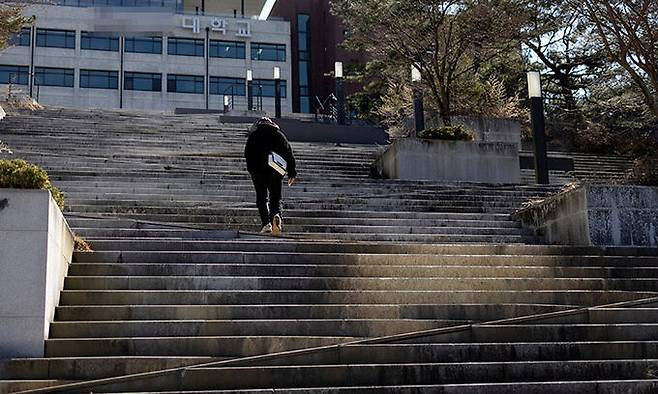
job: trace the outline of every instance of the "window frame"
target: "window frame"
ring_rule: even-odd
[[[127,53],[152,54],[162,55],[163,51],[163,36],[126,36],[124,42],[124,52]],[[159,52],[155,52],[154,50],[149,51],[145,51],[135,50],[136,44],[140,41],[143,43],[150,43],[153,48],[156,44],[159,45]],[[130,42],[134,48],[129,51],[128,46]]]
[[[34,78],[34,85],[44,87],[59,87],[74,88],[75,84],[74,80],[75,78],[75,70],[68,68],[44,67],[35,67]],[[48,71],[53,72],[56,74],[62,74],[64,79],[62,84],[45,83],[39,81],[39,74],[44,74]],[[70,85],[68,82],[70,79]],[[44,82],[46,78],[44,77]]]
[[[287,44],[259,43],[252,42],[251,47],[251,60],[256,61],[264,61],[283,62],[287,61]],[[268,48],[275,51],[276,55],[276,58],[262,58],[262,51]],[[261,51],[260,53],[257,51]]]
[[[246,88],[246,79],[237,77],[210,76],[209,91],[209,95],[219,95],[217,96],[229,95],[231,94],[230,90],[227,92],[227,88],[231,86],[238,86],[239,88],[233,90],[233,96],[238,96],[243,97],[247,95]],[[224,90],[219,89],[219,86],[228,86]],[[213,89],[214,84],[218,89]],[[225,83],[219,83],[222,79]],[[227,83],[228,82],[235,82],[233,83]]]
[[[80,46],[81,50],[89,50],[109,52],[119,52],[119,37],[114,35],[113,33],[105,33],[97,32],[81,31]],[[107,43],[107,48],[104,48],[104,45],[98,45],[94,46],[94,42],[99,43]]]
[[[102,70],[84,69],[80,69],[80,76],[79,87],[82,89],[95,89],[114,90],[118,90],[118,84],[119,80],[118,71],[110,70]],[[96,73],[98,74],[103,73],[107,74],[108,82],[107,87],[99,86],[90,86],[89,81],[91,81],[92,75],[85,75],[82,73]],[[87,77],[87,84],[85,84],[89,86],[84,86],[83,81],[83,77]],[[98,75],[93,77],[99,77]]]
[[[51,48],[74,49],[76,48],[76,41],[77,39],[75,30],[49,29],[44,29],[38,28],[36,31],[36,47]],[[49,45],[48,42],[49,35],[63,35],[64,42],[64,46],[58,45]],[[71,43],[71,38],[72,40],[72,46]]]
[[[240,59],[242,60],[246,59],[246,43],[242,41],[218,40],[210,40],[209,49],[209,58],[235,59]],[[225,44],[232,46],[231,51],[235,51],[238,53],[234,56],[220,56],[222,46],[226,46]],[[213,48],[217,51],[215,56],[213,53]]]
[[[201,39],[191,38],[169,37],[167,40],[167,55],[178,56],[204,57],[205,45],[205,40]],[[172,47],[176,49],[176,52],[178,52],[178,46],[182,43],[184,43],[187,42],[194,45],[194,54],[190,54],[172,53]]]
[[[125,71],[123,78],[123,90],[130,91],[153,92],[162,92],[162,74],[160,73],[135,72],[131,71]],[[136,89],[134,79],[139,76],[144,77],[148,76],[151,80],[151,89]],[[159,83],[156,85],[154,81],[159,80]],[[153,89],[154,85],[155,86],[159,87],[157,89]],[[132,79],[130,83],[128,83],[128,79]]]
[[[205,88],[205,77],[201,75],[173,74],[167,74],[167,93],[192,94],[204,94]],[[193,91],[187,91],[177,84],[185,82],[191,83],[194,88]],[[185,79],[193,79],[190,81],[185,81]],[[200,91],[197,89],[200,87]]]
[[[252,83],[253,94],[254,98],[260,96],[258,89],[260,85],[262,91],[264,86],[268,89],[272,88],[271,89],[271,95],[267,89],[266,94],[262,94],[262,98],[275,98],[275,79],[254,79]],[[281,79],[281,99],[287,99],[287,80]]]
[[[13,65],[0,65],[0,75],[7,74],[7,79],[5,82],[4,78],[0,79],[0,84],[13,85],[25,85],[25,86],[29,84],[29,66]],[[11,82],[11,74],[18,74],[18,82]],[[24,83],[21,82],[23,79],[24,76]],[[16,70],[8,70],[12,68]],[[4,67],[7,70],[3,70]]]

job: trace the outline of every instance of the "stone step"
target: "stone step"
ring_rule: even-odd
[[[548,254],[535,257],[531,255],[460,255],[460,250],[456,250],[449,254],[439,255],[424,254],[422,248],[416,251],[410,250],[408,254],[397,254],[403,252],[392,250],[383,250],[379,253],[375,250],[360,249],[337,245],[333,247],[318,248],[316,253],[310,244],[308,250],[300,248],[300,252],[290,252],[295,250],[295,243],[288,245],[282,241],[277,249],[266,241],[255,242],[243,252],[239,251],[242,241],[229,245],[218,240],[215,244],[217,251],[186,252],[182,251],[111,251],[88,253],[75,253],[74,262],[86,263],[170,264],[277,264],[300,265],[404,265],[420,266],[429,265],[435,266],[454,265],[481,266],[542,266],[589,267],[603,268],[608,267],[658,267],[658,259],[650,256],[632,257],[598,256],[553,256]],[[475,249],[478,245],[462,245],[465,249],[471,246]]]
[[[71,322],[57,321],[51,324],[49,339],[78,338],[180,337],[270,336],[284,336],[377,337],[460,325],[468,322],[459,320],[399,319],[312,319],[278,320],[265,319],[251,320],[188,320],[179,319],[166,321],[101,321],[87,322],[75,321]]]
[[[406,211],[412,216],[422,216],[426,213],[467,214],[495,214],[508,216],[515,211],[512,207],[452,206],[438,207],[427,204],[407,204],[398,206],[393,204],[389,206],[364,204],[343,204],[308,202],[288,202],[282,200],[283,215],[290,211],[297,215],[301,211],[321,211],[338,212],[341,217],[349,216],[348,212],[359,211],[358,216],[364,216],[359,212],[365,212],[365,216],[374,216],[385,217],[393,211],[397,213]],[[106,214],[149,214],[153,217],[165,215],[183,215],[232,217],[233,213],[242,216],[257,216],[255,203],[246,202],[221,207],[168,207],[165,201],[161,206],[113,206],[110,202],[106,205],[80,205],[68,204],[64,213],[89,214],[101,213]],[[331,212],[324,215],[331,215]]]
[[[607,279],[509,277],[505,278],[423,277],[370,278],[356,277],[308,277],[208,276],[102,276],[98,277],[86,276],[69,276],[65,279],[64,290],[249,290],[348,290],[352,289],[367,290],[412,290],[416,291],[431,290],[582,290],[607,290],[652,291],[658,290],[658,279]]]
[[[74,381],[69,381],[46,379],[13,379],[9,380],[0,380],[0,393],[9,393],[40,389],[63,384],[74,383]]]
[[[443,303],[461,304],[480,303],[523,303],[581,305],[593,306],[640,299],[658,296],[655,292],[602,291],[596,290],[445,290],[401,291],[373,290],[334,290],[330,291],[312,290],[249,290],[199,291],[189,290],[185,291],[145,290],[65,290],[61,292],[60,306],[84,305],[215,305],[296,304],[300,305],[319,304],[420,304]]]
[[[619,323],[617,324],[571,324],[566,326],[559,324],[537,324],[525,325],[521,324],[508,326],[498,325],[482,325],[474,326],[468,340],[473,343],[486,342],[499,342],[514,341],[527,342],[560,341],[564,342],[577,341],[644,341],[656,339],[658,331],[658,323]],[[458,338],[434,337],[430,340],[442,342],[446,340],[451,341],[458,340]]]
[[[259,319],[358,319],[439,319],[485,321],[558,311],[577,307],[573,305],[527,304],[520,303],[510,304],[499,303],[495,304],[431,304],[340,304],[290,305],[283,304],[273,305],[264,304],[250,305],[127,305],[111,306],[103,305],[81,306],[57,306],[56,319],[62,321],[98,321],[121,320],[165,320],[182,319],[186,320]]]
[[[438,384],[524,382],[529,380],[537,382],[548,381],[557,378],[561,381],[582,380],[646,379],[648,370],[654,369],[658,361],[653,359],[641,360],[522,361],[518,362],[463,363],[395,364],[374,365],[370,364],[298,366],[211,368],[198,368],[188,369],[183,376],[182,386],[184,390],[259,388],[277,389],[295,387],[318,387],[415,385]],[[234,376],[240,376],[239,380]]]
[[[579,278],[654,279],[658,278],[658,267],[651,268],[577,267],[531,266],[441,265],[327,265],[253,264],[135,264],[77,263],[69,265],[68,275],[73,277],[88,276],[261,276],[332,277],[437,277],[486,278],[505,277],[520,278],[524,277],[543,278]]]
[[[69,216],[74,214],[79,215],[84,212],[88,212],[94,215],[93,211],[98,211],[101,215],[116,218],[127,218],[130,214],[134,219],[149,220],[149,217],[159,217],[171,222],[185,221],[184,217],[190,217],[189,222],[193,224],[195,220],[213,220],[222,223],[232,220],[239,220],[258,216],[255,206],[251,208],[243,208],[239,207],[223,208],[171,209],[161,207],[140,207],[122,213],[122,210],[112,209],[108,212],[100,207],[88,206],[75,207],[70,205],[65,208],[65,215]],[[335,219],[349,219],[353,218],[360,219],[402,219],[411,220],[423,218],[427,220],[476,220],[509,222],[518,226],[518,222],[512,220],[509,214],[483,213],[419,212],[351,210],[324,210],[296,209],[292,208],[284,211],[284,219],[290,216],[299,217],[301,221],[308,218]]]
[[[457,343],[354,345],[341,346],[339,350],[325,356],[321,360],[312,355],[295,357],[294,362],[302,362],[306,365],[315,365],[326,361],[345,364],[397,364],[430,363],[450,361],[465,363],[477,363],[507,361],[515,361],[600,360],[653,359],[658,353],[658,341],[646,340],[648,341],[605,341],[513,342],[487,343]],[[262,365],[277,365],[285,360],[275,360]]]
[[[414,225],[410,226],[400,225],[395,221],[390,221],[388,225],[372,225],[368,224],[360,225],[351,224],[343,225],[329,225],[309,224],[303,219],[290,220],[286,217],[284,221],[284,230],[289,233],[302,232],[315,233],[319,232],[338,233],[370,233],[387,234],[391,233],[406,234],[441,234],[446,235],[451,234],[474,235],[531,235],[531,231],[521,228],[517,222],[500,222],[501,226],[491,223],[489,227],[484,226],[480,227],[478,223],[467,222],[465,227],[456,222],[457,226],[449,226],[439,220],[433,223],[426,221],[428,225]],[[89,223],[82,223],[74,221],[68,224],[78,232],[94,238],[109,237],[118,237],[128,239],[135,237],[141,238],[158,237],[172,238],[185,236],[189,233],[206,233],[206,239],[215,236],[220,238],[236,232],[229,232],[218,230],[201,229],[197,230],[183,227],[177,227],[163,223],[163,225],[143,225],[133,222],[126,227],[119,225],[110,226],[111,223],[103,224],[99,227],[88,227]],[[252,222],[238,223],[226,223],[225,226],[233,230],[251,231],[255,230]]]
[[[460,228],[469,227],[492,228],[521,228],[521,223],[509,220],[471,220],[437,219],[364,218],[322,218],[300,217],[285,215],[285,226],[295,225],[326,226],[344,226],[348,225],[357,226],[376,226],[381,227],[390,226],[399,227],[403,226],[418,227],[429,227],[433,226],[446,227],[456,227]],[[138,228],[147,229],[151,228],[155,229],[164,227],[155,225],[151,226],[147,224],[135,220],[125,219],[117,219],[109,217],[102,219],[79,218],[74,216],[68,216],[67,221],[70,226],[78,230],[89,229],[100,229],[104,228],[113,229],[134,229]]]
[[[364,241],[371,242],[406,242],[428,244],[437,243],[469,243],[473,244],[486,243],[509,244],[540,244],[540,239],[533,236],[519,235],[471,235],[467,234],[461,235],[421,234],[379,234],[357,233],[341,233],[303,232],[299,233],[286,231],[284,235],[302,239],[319,239],[321,238],[339,240]]]
[[[353,341],[357,339],[353,337],[305,336],[241,336],[194,336],[139,338],[101,338],[49,339],[45,340],[45,352],[47,357],[132,356],[197,356],[220,357],[241,357],[253,355],[280,352],[288,350],[318,347]]]
[[[618,394],[622,393],[645,394],[652,394],[658,391],[658,380],[643,379],[627,380],[606,380],[602,379],[590,381],[553,381],[502,383],[451,384],[392,385],[388,386],[376,385],[360,386],[303,388],[290,388],[276,390],[288,393],[321,394],[344,393],[354,394],[369,393],[375,392],[385,394],[407,394],[430,393],[455,394],[499,394],[522,393],[563,394],[577,393],[582,394]],[[200,391],[188,390],[184,393],[251,394],[259,394],[272,393],[273,389],[248,389],[232,390],[206,390]]]
[[[157,371],[191,365],[196,365],[225,360],[229,358],[207,357],[148,357],[104,356],[106,357],[79,357],[25,358],[0,361],[0,379],[42,380],[53,379],[76,380],[97,379],[153,371]]]

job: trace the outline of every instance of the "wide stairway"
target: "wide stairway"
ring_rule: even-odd
[[[253,191],[242,157],[247,125],[217,124],[217,118],[51,109],[11,116],[0,122],[0,137],[20,157],[44,166],[67,197],[66,216],[73,230],[91,243],[95,253],[75,253],[42,357],[0,361],[0,391],[35,390],[73,392],[195,391],[248,392],[431,392],[464,393],[530,392],[589,393],[654,392],[658,387],[658,308],[658,249],[547,247],[508,216],[523,202],[556,191],[560,186],[457,184],[379,180],[369,178],[370,164],[379,152],[377,147],[293,143],[299,161],[300,184],[285,189],[285,237],[260,236]]]

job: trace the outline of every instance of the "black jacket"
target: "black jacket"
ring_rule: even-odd
[[[268,158],[269,152],[274,151],[286,160],[287,166],[288,178],[294,178],[297,176],[295,159],[290,145],[284,134],[277,128],[271,125],[265,124],[260,124],[249,136],[245,148],[245,156],[247,163],[247,168],[249,172],[258,174],[267,171],[275,171],[268,166]]]

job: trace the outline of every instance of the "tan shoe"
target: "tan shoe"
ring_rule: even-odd
[[[275,215],[272,221],[272,223],[271,230],[273,235],[280,235],[282,230],[282,220],[281,216],[279,214]]]

